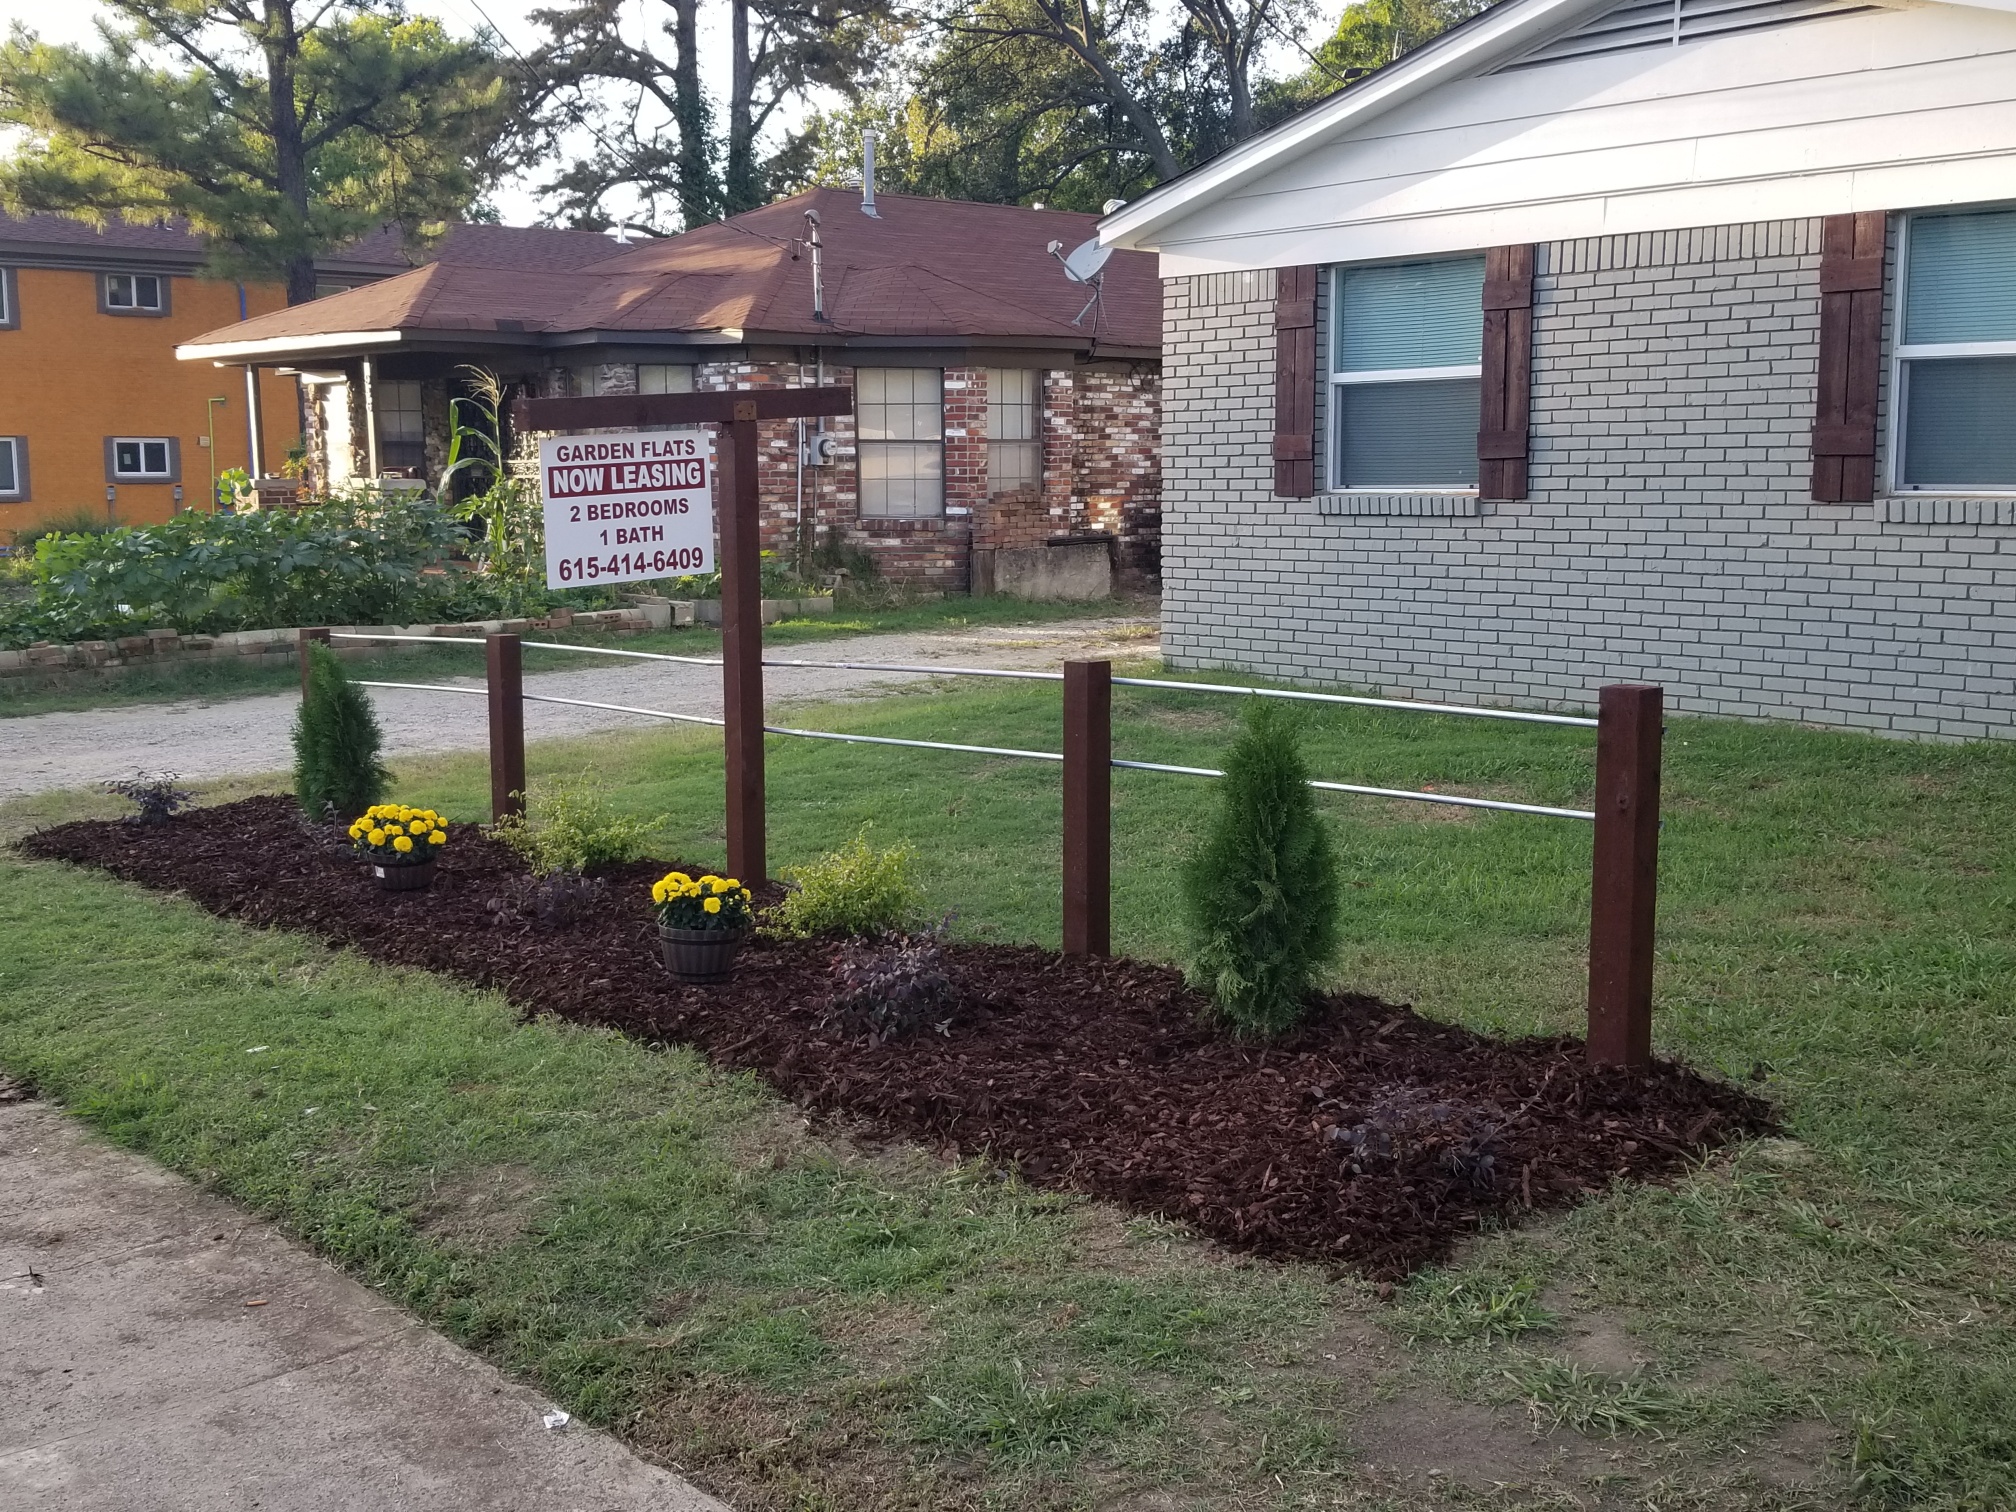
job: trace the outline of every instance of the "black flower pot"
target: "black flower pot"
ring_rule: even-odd
[[[662,956],[667,969],[681,981],[699,983],[724,981],[731,975],[735,959],[749,932],[747,927],[712,930],[683,929],[660,924],[658,928]]]

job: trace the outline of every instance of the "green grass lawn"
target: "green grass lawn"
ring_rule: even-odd
[[[1557,1221],[1483,1236],[1456,1265],[1387,1296],[1311,1268],[1234,1262],[1174,1231],[907,1150],[864,1149],[687,1054],[554,1025],[519,1026],[498,999],[206,918],[183,904],[49,865],[0,862],[0,1067],[28,1076],[102,1130],[276,1218],[446,1331],[753,1507],[1552,1507],[1767,1508],[1871,1504],[1984,1510],[2016,1504],[2016,944],[2016,747],[1911,745],[1795,729],[1675,718],[1669,727],[1656,1040],[1661,1051],[1758,1084],[1784,1108],[1790,1136],[1722,1155],[1670,1188],[1623,1188]],[[1324,796],[1348,882],[1338,982],[1510,1034],[1579,1026],[1590,834],[1578,823]],[[872,822],[877,838],[917,843],[928,891],[967,935],[1056,942],[1058,773],[1048,764],[771,739],[772,865],[810,858]],[[1335,709],[1310,716],[1308,754],[1318,776],[1587,806],[1593,774],[1590,733]],[[672,729],[533,748],[533,778],[593,770],[623,807],[661,820],[662,851],[720,858],[719,734]],[[1209,813],[1209,781],[1116,772],[1115,944],[1138,955],[1180,954],[1174,868]],[[808,727],[1057,749],[1055,688],[1018,683],[798,712]],[[1121,690],[1115,701],[1119,755],[1212,766],[1234,728],[1227,700]],[[399,762],[400,795],[478,820],[488,787],[480,757]],[[1478,1489],[1401,1484],[1370,1464],[1406,1463],[1424,1440],[1455,1453]],[[99,802],[46,797],[14,806],[15,825]]]
[[[283,692],[297,686],[298,674],[291,662],[249,663],[229,659],[216,662],[168,662],[156,667],[138,666],[101,681],[58,688],[10,687],[0,682],[0,718],[113,706],[193,699],[218,700]],[[855,634],[954,631],[980,626],[1028,625],[1153,611],[1153,601],[1123,596],[1103,603],[1036,603],[1004,598],[951,597],[904,604],[842,605],[833,616],[787,620],[764,628],[765,647],[787,647]],[[482,675],[481,656],[470,651],[421,649],[345,661],[353,677],[388,680]],[[720,635],[714,627],[697,626],[624,638],[570,631],[529,633],[530,639],[705,657],[719,655]],[[607,660],[545,651],[527,652],[527,670],[537,672]]]

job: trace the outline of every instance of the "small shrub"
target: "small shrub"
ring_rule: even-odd
[[[309,645],[310,669],[308,689],[297,718],[293,736],[295,792],[302,809],[312,819],[321,818],[328,807],[339,816],[360,814],[381,798],[391,778],[380,758],[382,734],[366,695],[347,678],[332,650],[316,641]]]
[[[524,911],[530,914],[542,929],[557,932],[569,929],[601,913],[608,904],[608,887],[602,880],[588,878],[577,872],[558,871],[540,879],[531,887]]]
[[[1246,728],[1227,756],[1216,823],[1185,869],[1183,893],[1191,944],[1190,980],[1211,996],[1216,1013],[1243,1036],[1264,1037],[1284,1033],[1303,1018],[1318,974],[1337,949],[1338,884],[1330,839],[1311,797],[1293,718],[1276,703],[1256,697],[1247,703]]]
[[[874,936],[900,932],[914,925],[921,915],[923,899],[914,875],[916,847],[905,844],[878,850],[869,843],[869,826],[865,825],[848,844],[801,868],[787,869],[782,875],[791,890],[771,916],[779,932],[794,937],[821,935]]]
[[[492,835],[523,858],[535,876],[544,877],[560,871],[583,872],[593,867],[638,860],[651,833],[663,822],[663,815],[649,820],[623,815],[613,809],[585,774],[544,784],[529,795],[526,815],[508,816],[492,827]]]
[[[662,926],[679,929],[721,931],[745,928],[753,921],[753,894],[736,879],[704,874],[697,879],[676,870],[659,879],[652,887],[653,909]]]
[[[166,771],[150,775],[141,770],[131,779],[106,782],[103,786],[107,792],[129,799],[136,805],[138,812],[128,816],[126,822],[134,824],[164,824],[182,810],[193,805],[194,798],[192,794],[175,786],[178,774]]]
[[[822,1024],[874,1046],[930,1029],[947,1035],[958,1008],[958,992],[945,967],[945,925],[941,923],[921,932],[850,942],[835,953],[834,962],[840,989],[822,1017]]]

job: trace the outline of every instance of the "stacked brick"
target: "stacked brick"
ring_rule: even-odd
[[[1218,273],[1165,284],[1165,647],[1178,664],[1234,666],[1409,695],[1584,707],[1604,681],[1661,682],[1678,712],[1790,718],[1922,737],[2016,736],[2016,511],[2012,500],[1880,496],[1871,504],[1820,504],[1809,498],[1819,321],[1819,221],[1792,221],[1549,243],[1536,250],[1530,498],[1508,503],[1452,492],[1274,498],[1270,463],[1273,355],[1271,275]]]

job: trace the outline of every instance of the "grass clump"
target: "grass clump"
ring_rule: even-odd
[[[847,844],[802,867],[785,870],[783,877],[791,889],[771,917],[776,930],[793,938],[821,935],[869,936],[904,931],[920,919],[924,899],[915,877],[917,848],[909,843],[877,850],[869,841],[870,826],[865,824]]]
[[[1272,1037],[1300,1022],[1318,975],[1337,950],[1338,879],[1330,839],[1314,803],[1293,717],[1273,702],[1255,698],[1247,703],[1245,728],[1226,758],[1221,802],[1214,826],[1184,868],[1183,895],[1189,932],[1191,981],[1211,996],[1217,1014],[1243,1036]]]
[[[524,859],[534,876],[545,877],[561,872],[581,873],[595,866],[618,864],[639,859],[651,834],[664,822],[664,815],[648,819],[621,813],[613,807],[585,771],[575,777],[555,779],[534,789],[528,796],[526,814],[506,816],[492,827],[491,834]]]
[[[346,676],[332,649],[318,641],[308,643],[309,681],[293,732],[295,793],[303,810],[310,818],[320,818],[332,806],[339,817],[354,817],[378,801],[388,789],[391,778],[381,759],[382,732],[367,698]]]

